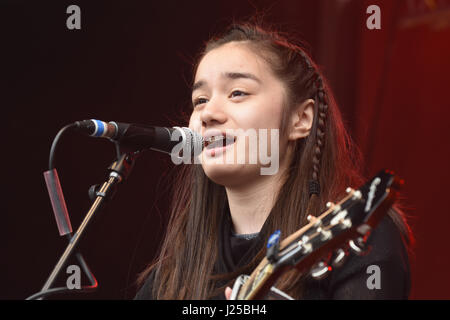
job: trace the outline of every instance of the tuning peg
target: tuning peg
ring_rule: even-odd
[[[342,210],[342,209],[341,205],[333,203],[334,202],[328,202],[327,201],[326,206],[328,209],[332,209],[332,212],[330,212],[334,215],[338,213],[338,212]]]
[[[357,238],[356,241],[354,240],[353,239],[348,242],[349,244],[349,249],[354,253],[361,256],[364,251],[364,244],[358,239],[362,239],[361,238]]]
[[[319,280],[325,278],[329,273],[333,269],[329,265],[322,261],[317,264],[311,269],[310,274],[314,279]]]
[[[312,252],[313,251],[313,247],[311,243],[311,242],[308,241],[310,240],[309,237],[307,235],[303,235],[300,242],[301,242],[301,245],[303,254],[308,254]]]
[[[358,200],[362,199],[362,194],[360,190],[356,190],[353,194],[352,196],[352,200]]]
[[[346,189],[346,193],[351,193],[353,192],[352,196],[352,200],[358,200],[362,198],[362,194],[360,190],[356,190],[356,192],[353,188],[349,187]]]
[[[332,238],[333,236],[332,232],[329,230],[323,229],[322,227],[318,227],[315,231],[321,235],[321,239],[322,241],[326,241]]]
[[[342,266],[345,261],[347,256],[348,256],[348,251],[347,253],[344,249],[340,248],[341,249],[336,250],[331,259],[332,263],[331,263],[333,267],[338,267]]]
[[[322,220],[317,218],[317,217],[310,215],[308,215],[307,218],[308,222],[313,223],[314,228],[315,227],[318,227],[322,225]]]
[[[351,228],[352,224],[352,221],[348,218],[344,219],[343,218],[340,222],[340,225],[342,229],[347,229]]]
[[[355,240],[350,240],[349,243],[349,249],[357,255],[359,256],[363,256],[368,254],[370,252],[371,248],[370,246],[366,246],[366,245],[362,237],[359,237]]]

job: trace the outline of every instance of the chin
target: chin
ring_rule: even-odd
[[[233,164],[222,164],[206,163],[202,163],[203,169],[206,175],[210,179],[217,184],[227,187],[230,187],[242,184],[254,178],[255,174],[259,174],[259,169],[257,165]]]

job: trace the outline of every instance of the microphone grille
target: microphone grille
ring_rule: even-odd
[[[186,140],[185,142],[188,150],[191,150],[191,154],[195,157],[199,155],[202,151],[204,147],[204,141],[202,135],[186,127],[183,127],[179,129],[183,130],[186,136]]]

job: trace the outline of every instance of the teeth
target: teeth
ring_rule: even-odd
[[[212,142],[213,142],[225,139],[225,137],[221,136],[215,136],[211,137],[209,141]]]
[[[217,141],[219,141],[225,139],[221,136],[213,136],[211,137],[204,142],[206,142],[206,146],[208,146],[208,145],[213,143]]]
[[[224,141],[225,141],[225,145],[236,142],[235,141],[235,137],[228,137],[228,138],[224,136],[213,136],[211,137],[204,142],[206,142],[205,145],[206,147],[213,144],[213,143],[219,145],[222,143],[219,142]],[[223,143],[221,144],[223,145]]]

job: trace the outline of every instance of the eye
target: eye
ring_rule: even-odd
[[[196,98],[195,100],[194,98],[193,105],[195,107],[200,104],[203,104],[207,102],[207,99],[205,98]]]
[[[245,96],[249,94],[240,90],[234,90],[230,95],[230,97]]]

